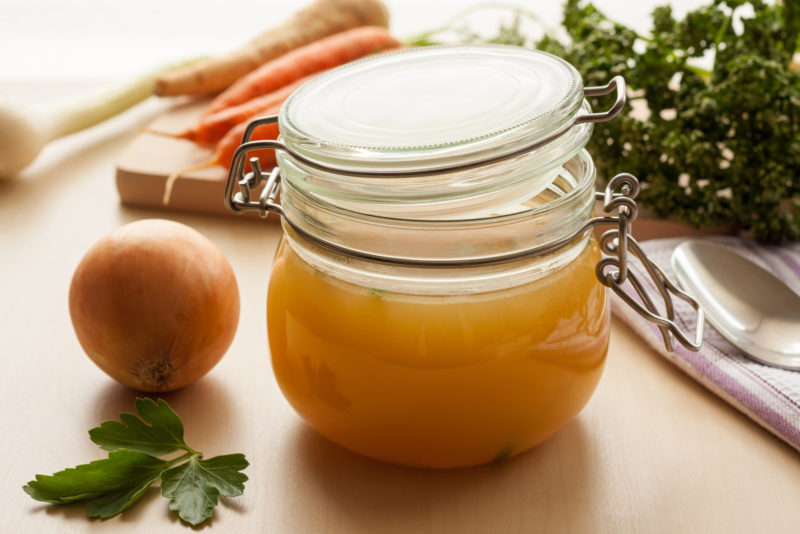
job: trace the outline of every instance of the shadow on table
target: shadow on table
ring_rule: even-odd
[[[96,401],[91,404],[97,408],[91,416],[92,424],[98,424],[106,420],[117,420],[120,412],[135,412],[135,398],[140,397],[148,397],[154,400],[163,398],[180,417],[183,422],[186,433],[185,439],[189,445],[215,451],[230,449],[231,444],[226,442],[227,428],[236,425],[235,416],[231,409],[227,391],[217,378],[208,374],[196,382],[176,391],[164,393],[149,393],[133,390],[114,381],[109,381],[107,386],[98,393]]]
[[[313,531],[334,522],[338,531],[384,532],[388,527],[393,532],[435,531],[445,528],[454,532],[477,531],[516,531],[524,526],[545,525],[551,521],[562,526],[570,522],[563,517],[594,498],[592,482],[597,480],[589,437],[581,421],[577,419],[548,441],[529,451],[501,462],[472,468],[438,470],[400,467],[368,459],[347,451],[319,436],[305,424],[298,423],[295,433],[287,440],[283,480],[301,480],[303,484],[283,485],[287,493],[281,505],[283,517],[292,524],[283,526],[300,531]]]

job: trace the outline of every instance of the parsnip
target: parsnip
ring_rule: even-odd
[[[215,93],[229,87],[233,82],[270,60],[282,55],[289,51],[336,33],[360,26],[388,26],[388,11],[380,0],[317,0],[312,4],[298,12],[284,23],[263,33],[241,48],[226,55],[210,59],[193,67],[166,74],[157,81],[155,91],[158,96]]]

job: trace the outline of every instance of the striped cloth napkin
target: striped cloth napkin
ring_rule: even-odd
[[[706,323],[703,344],[699,352],[691,352],[676,342],[674,352],[668,352],[665,348],[658,328],[640,316],[615,295],[612,301],[612,311],[645,339],[649,345],[688,374],[800,452],[800,372],[770,367],[750,359],[728,342]],[[783,280],[800,295],[800,244],[781,247],[759,245],[751,241],[730,237],[713,237],[713,241],[732,248],[770,271]],[[640,244],[651,260],[660,267],[672,280],[677,281],[670,260],[673,251],[685,238],[646,241]],[[676,322],[683,331],[694,332],[695,311],[680,299],[676,299]],[[650,293],[657,296],[657,290],[637,261],[631,267]]]

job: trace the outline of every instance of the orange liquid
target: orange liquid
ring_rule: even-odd
[[[610,319],[604,286],[597,281],[594,270],[601,253],[593,240],[574,261],[542,278],[516,287],[485,293],[454,296],[412,295],[378,291],[345,282],[314,269],[302,260],[284,239],[279,247],[270,280],[268,300],[268,330],[274,372],[281,389],[295,410],[324,437],[360,454],[398,464],[432,467],[452,467],[482,464],[521,452],[542,442],[575,417],[589,399],[601,375],[607,351]]]

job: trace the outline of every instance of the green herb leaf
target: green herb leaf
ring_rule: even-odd
[[[162,496],[172,499],[168,508],[177,511],[182,520],[196,526],[211,516],[213,507],[217,505],[219,495],[230,496],[237,496],[242,494],[247,476],[240,472],[249,465],[243,454],[233,454],[231,455],[219,456],[206,460],[201,460],[196,456],[192,456],[188,462],[164,472],[162,476]]]
[[[183,439],[183,423],[166,402],[140,398],[135,401],[139,417],[130,413],[120,413],[120,421],[108,421],[89,431],[91,440],[110,452],[108,458],[64,470],[48,476],[39,474],[22,489],[34,499],[55,504],[63,504],[83,500],[89,501],[88,517],[108,518],[120,513],[134,504],[157,479],[162,478],[162,494],[171,499],[169,508],[178,511],[181,518],[193,525],[199,524],[210,516],[219,496],[237,496],[242,494],[247,476],[240,472],[249,465],[243,454],[224,455],[201,461],[202,454],[188,446]],[[165,460],[157,457],[181,449],[188,451],[180,457]]]
[[[639,200],[656,215],[701,227],[726,227],[763,241],[776,242],[800,238],[800,156],[800,74],[790,67],[800,24],[800,11],[795,2],[749,2],[754,14],[741,20],[742,32],[735,31],[741,1],[709,2],[677,21],[668,7],[656,8],[652,33],[644,37],[606,17],[590,3],[580,0],[567,0],[563,23],[572,40],[566,44],[544,39],[538,47],[562,56],[582,72],[585,85],[602,85],[615,74],[623,74],[645,113],[635,113],[630,105],[617,119],[598,126],[587,148],[594,155],[599,177],[605,180],[624,170],[637,176],[643,184]],[[694,58],[714,56],[713,68],[707,73],[693,64]],[[592,106],[603,110],[607,100],[589,99]]]
[[[180,449],[196,452],[188,448],[183,438],[184,429],[181,420],[163,399],[159,399],[158,403],[148,398],[138,398],[136,402],[136,409],[140,417],[130,413],[120,413],[120,421],[107,421],[89,431],[91,440],[103,448],[111,451],[123,448],[158,456],[170,453]]]
[[[161,472],[158,473],[136,485],[106,494],[89,502],[88,513],[88,517],[108,518],[118,514],[133,505],[160,476]]]
[[[570,39],[562,39],[545,27],[545,36],[535,44],[536,48],[564,58],[580,71],[585,86],[604,85],[615,75],[624,75],[632,102],[615,120],[597,125],[586,150],[593,154],[599,180],[607,180],[623,170],[637,176],[642,184],[638,201],[655,215],[706,228],[722,227],[766,242],[777,242],[800,239],[800,72],[800,62],[792,61],[800,35],[800,2],[793,0],[772,2],[736,0],[709,0],[679,20],[668,5],[654,9],[652,31],[645,36],[610,19],[587,0],[566,0],[562,24]],[[421,43],[443,41],[439,37],[455,36],[458,42],[500,42],[510,44],[531,43],[516,20],[501,24],[495,37],[482,38],[469,29],[450,25],[421,34]],[[608,109],[610,97],[588,98],[593,109]],[[698,58],[714,59],[710,71],[697,67]],[[528,14],[511,7],[509,12],[531,18]],[[737,8],[748,3],[751,14]]]
[[[66,469],[50,475],[38,475],[22,489],[34,499],[46,502],[63,504],[80,500],[101,498],[110,495],[137,489],[143,491],[167,469],[172,463],[141,452],[121,449],[110,453],[108,458]],[[138,498],[134,491],[127,500],[116,499],[120,507],[115,513],[121,511]]]

